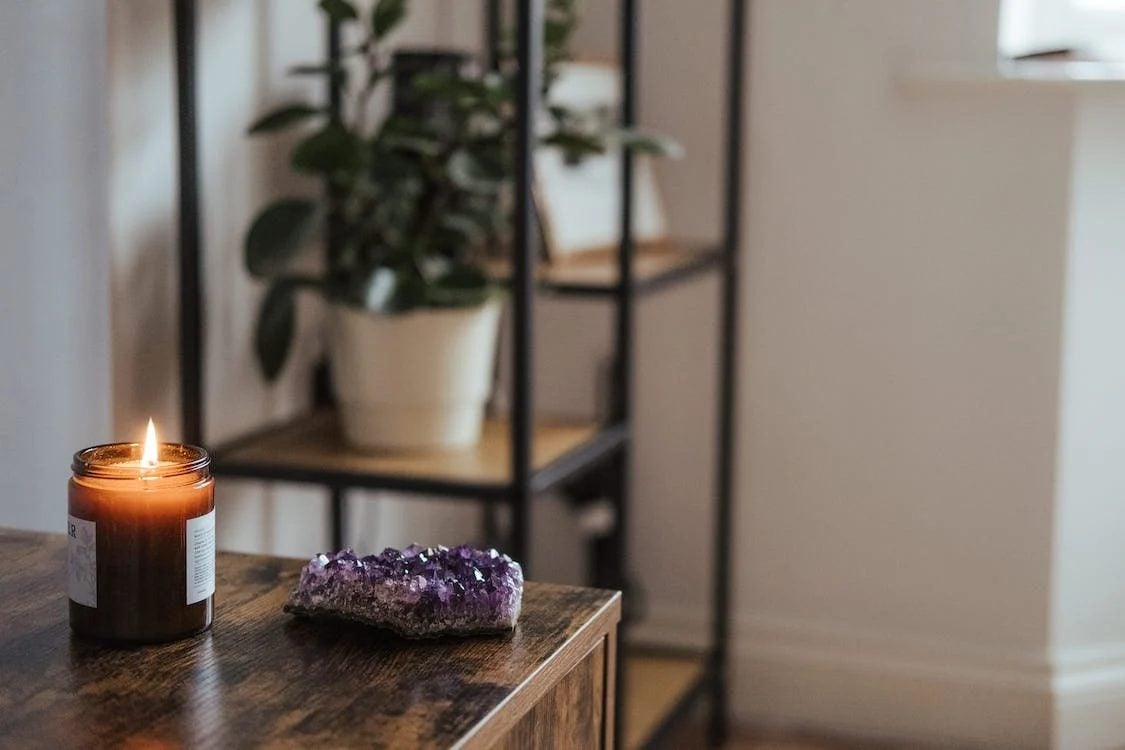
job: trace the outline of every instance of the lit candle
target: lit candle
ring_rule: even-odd
[[[87,448],[75,454],[69,486],[68,555],[70,626],[78,634],[113,640],[154,642],[178,639],[209,628],[213,618],[214,570],[214,498],[209,456],[203,449],[191,446],[157,442],[154,425],[150,419],[144,443],[118,443]]]

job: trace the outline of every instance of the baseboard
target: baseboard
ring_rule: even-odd
[[[1104,644],[1077,650],[1067,650],[1057,655],[1055,661],[1055,676],[1052,682],[1055,698],[1053,747],[1065,750],[1120,750],[1125,747],[1125,644]]]
[[[1040,748],[1049,745],[1051,734],[1051,696],[1044,690],[1004,680],[978,680],[970,673],[958,674],[944,667],[865,662],[863,655],[837,661],[821,655],[809,656],[764,651],[747,653],[741,650],[735,655],[732,705],[737,719],[753,723],[794,725],[858,736],[940,746],[980,746],[1014,748]]]
[[[741,617],[733,624],[731,704],[736,720],[769,725],[794,725],[859,736],[938,746],[1089,750],[1125,747],[1125,652],[1115,645],[1085,650],[1081,655],[1049,660],[1042,654],[872,633],[783,618]],[[707,625],[695,610],[655,606],[649,617],[635,628],[632,638],[649,643],[686,646],[706,645]]]
[[[1062,750],[1120,750],[1125,747],[1125,684],[1120,684],[1114,689],[1101,689],[1095,693],[1083,695],[1064,695],[1057,699],[1054,720],[1053,747]]]

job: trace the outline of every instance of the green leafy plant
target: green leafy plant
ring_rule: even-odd
[[[338,62],[295,66],[291,75],[326,77],[342,90],[344,114],[333,114],[324,106],[290,102],[261,116],[248,129],[252,136],[301,127],[308,131],[292,148],[290,159],[293,170],[322,178],[326,188],[321,199],[288,197],[266,205],[253,221],[245,237],[245,265],[250,274],[269,283],[260,309],[255,341],[257,358],[267,380],[276,378],[289,354],[295,328],[297,291],[313,289],[333,301],[388,314],[420,308],[473,306],[484,302],[495,290],[481,263],[485,249],[501,244],[508,226],[515,132],[515,55],[511,43],[502,44],[496,71],[425,71],[410,78],[411,95],[425,101],[424,114],[393,113],[378,122],[369,122],[373,100],[381,88],[389,86],[397,72],[386,39],[406,16],[408,0],[379,0],[363,15],[351,0],[321,0],[318,7],[358,42],[345,47]],[[550,107],[550,127],[541,142],[562,148],[571,160],[602,152],[615,140],[639,151],[664,153],[669,145],[664,139],[618,131],[565,108]],[[544,95],[556,78],[555,66],[568,58],[568,44],[577,19],[575,0],[549,0],[545,22]],[[330,236],[321,273],[312,275],[293,272],[293,263],[304,247],[327,231]]]

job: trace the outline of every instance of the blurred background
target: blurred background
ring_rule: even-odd
[[[1125,438],[1125,210],[1125,1],[1093,0],[755,0],[749,3],[738,385],[730,702],[736,724],[887,741],[996,747],[1125,748]],[[150,414],[168,439],[178,439],[179,426],[176,128],[170,3],[135,0],[7,0],[0,4],[0,221],[5,233],[0,271],[0,526],[60,531],[69,458],[84,445],[138,438]],[[292,137],[251,141],[245,128],[259,113],[290,98],[320,96],[319,83],[285,75],[290,66],[323,57],[322,18],[311,0],[203,0],[198,9],[198,97],[205,292],[205,440],[214,444],[309,408],[313,365],[323,354],[324,305],[301,297],[295,348],[276,383],[261,378],[253,355],[254,324],[263,288],[243,270],[243,236],[256,211],[272,196],[317,192],[318,184],[287,169]],[[706,643],[710,586],[711,500],[715,453],[719,277],[707,273],[638,303],[629,569],[643,603],[633,630],[638,641],[685,648]],[[653,164],[671,235],[713,242],[721,229],[726,11],[724,2],[640,1],[639,122],[678,139],[686,156]],[[613,343],[611,304],[541,296],[536,305],[536,402],[541,413],[565,418],[595,411]],[[220,549],[305,557],[330,546],[322,489],[221,478],[217,494]],[[346,542],[359,549],[483,540],[481,513],[470,505],[350,492]],[[591,519],[555,495],[536,506],[530,555],[536,578],[578,583],[592,574],[581,543]],[[415,0],[394,45],[479,52],[483,44],[480,3]],[[579,60],[616,59],[616,4],[588,1],[572,47]]]

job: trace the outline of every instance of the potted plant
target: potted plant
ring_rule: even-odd
[[[292,74],[328,76],[347,102],[338,116],[319,104],[289,103],[264,115],[248,129],[253,136],[301,126],[308,130],[292,149],[291,164],[296,171],[321,177],[326,187],[321,199],[283,198],[265,206],[253,221],[245,238],[245,265],[252,275],[269,283],[259,313],[255,339],[256,356],[266,379],[276,379],[290,351],[295,325],[295,296],[300,289],[318,292],[329,304],[329,354],[346,436],[356,447],[376,449],[444,448],[471,445],[479,439],[498,331],[501,295],[481,265],[486,251],[503,243],[509,209],[515,126],[515,54],[505,48],[496,71],[473,71],[442,54],[440,66],[396,65],[385,39],[407,13],[407,0],[379,0],[362,16],[351,0],[320,0],[320,8],[358,42],[344,47],[339,63],[296,66]],[[604,151],[612,139],[626,140],[620,133],[591,128],[581,114],[553,107],[544,119],[542,142],[563,148],[572,159]],[[545,33],[545,88],[552,82],[552,67],[567,57],[567,45],[576,20],[574,0],[549,0]],[[410,106],[396,106],[380,122],[371,121],[372,98],[397,78],[396,89],[409,91]],[[328,232],[323,269],[317,274],[299,273],[291,267],[301,249]],[[661,140],[630,134],[627,145],[659,152]]]

